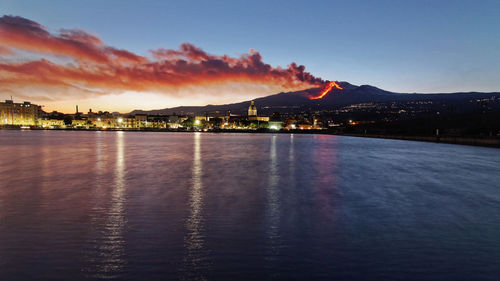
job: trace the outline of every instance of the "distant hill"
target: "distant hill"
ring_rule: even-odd
[[[488,98],[494,96],[500,97],[500,92],[487,93],[473,92],[449,93],[425,94],[411,93],[397,93],[383,90],[373,86],[367,85],[356,86],[346,82],[338,82],[344,90],[334,89],[322,99],[314,100],[310,100],[308,96],[315,96],[320,92],[321,88],[313,88],[302,91],[280,93],[260,98],[254,99],[260,114],[270,114],[273,112],[292,112],[311,111],[331,109],[337,109],[348,105],[364,103],[397,102],[422,101],[439,101],[457,103],[466,103],[472,99],[479,99]],[[230,110],[232,113],[241,114],[245,113],[251,101],[244,101],[244,102],[220,105],[192,106],[184,106],[147,111],[143,110],[133,110],[130,114],[167,115],[174,114],[221,114]]]

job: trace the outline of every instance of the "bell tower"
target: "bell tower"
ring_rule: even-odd
[[[250,105],[248,109],[248,116],[257,116],[257,109],[253,100],[252,100]]]

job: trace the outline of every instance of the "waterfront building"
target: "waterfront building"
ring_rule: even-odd
[[[285,121],[285,127],[283,127],[287,130],[293,130],[297,129],[297,120],[293,119],[290,118]]]
[[[0,102],[0,125],[9,125],[32,126],[37,125],[38,120],[41,112],[41,106],[33,104],[27,101],[20,103],[14,103],[13,100],[5,100],[5,102]]]
[[[195,116],[195,122],[198,121],[209,121],[210,119],[210,117],[204,116]]]
[[[171,116],[167,116],[167,128],[172,129],[178,129],[183,121],[187,120],[187,118],[186,116],[170,115]]]
[[[323,123],[320,118],[319,116],[313,116],[313,129],[314,129],[318,130],[323,129]]]
[[[297,128],[301,130],[309,130],[314,129],[314,126],[310,124],[298,124]]]
[[[85,118],[78,118],[80,119],[76,119],[72,120],[72,126],[75,128],[88,128],[90,126],[89,121]]]
[[[140,128],[147,127],[148,123],[148,116],[145,114],[135,114],[134,118],[135,120],[135,128]]]
[[[56,128],[65,128],[65,124],[63,119],[58,119],[44,118],[40,118],[42,119],[38,119],[37,125],[42,127],[43,128],[47,128],[51,129]]]
[[[177,115],[173,114],[175,115],[171,115],[167,116],[167,124],[168,128],[175,129],[177,129],[180,125],[182,123],[187,120],[188,120],[188,116],[182,115],[184,116]]]
[[[93,127],[100,128],[105,128],[114,126],[115,122],[115,116],[107,111],[103,112],[101,111],[97,112],[93,112],[90,109],[87,115],[87,118],[90,122]]]
[[[151,115],[147,117],[147,122],[146,126],[149,128],[161,129],[165,129],[167,128],[168,120],[168,116],[164,115]]]
[[[276,130],[281,130],[283,127],[283,122],[279,121],[269,121],[269,129]]]
[[[129,115],[125,116],[116,116],[113,120],[113,127],[120,128],[137,128],[138,126],[137,120],[135,116],[132,116]]]

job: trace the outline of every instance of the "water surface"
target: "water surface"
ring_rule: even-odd
[[[334,279],[357,280],[498,280],[500,273],[500,149],[407,141],[316,135],[104,132],[50,131],[0,131],[0,280],[83,280],[87,279],[152,280],[178,279],[185,280],[329,280]]]

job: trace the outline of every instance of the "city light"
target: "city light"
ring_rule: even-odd
[[[0,123],[2,127],[9,125],[18,126],[30,126],[30,128],[45,128],[94,130],[115,128],[119,130],[125,129],[136,130],[140,130],[144,127],[161,130],[175,130],[179,129],[197,131],[209,131],[221,129],[242,130],[260,130],[266,128],[273,131],[296,129],[312,129],[311,125],[290,123],[291,120],[282,120],[269,122],[269,116],[257,115],[257,110],[254,103],[250,107],[251,111],[248,115],[238,114],[219,115],[215,118],[209,118],[206,116],[193,115],[175,116],[159,115],[150,119],[146,114],[130,115],[114,115],[108,112],[95,114],[89,110],[89,114],[81,113],[68,115],[56,112],[52,113],[46,113],[41,110],[41,106],[30,103],[30,110],[27,110],[26,101],[22,104],[8,102],[4,103],[0,102]],[[6,112],[19,112],[12,118],[6,118]],[[303,122],[308,123],[307,117]],[[192,122],[184,123],[184,121],[191,121]]]

